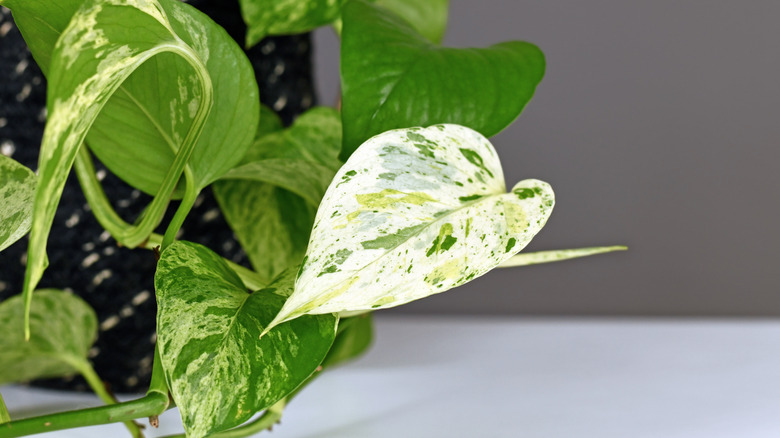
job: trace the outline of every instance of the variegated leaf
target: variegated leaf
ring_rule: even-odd
[[[554,196],[548,184],[537,180],[526,180],[516,184],[508,194],[498,156],[490,143],[476,131],[456,125],[438,125],[427,128],[413,128],[390,131],[372,138],[361,146],[336,175],[319,208],[306,256],[294,292],[273,323],[279,323],[302,315],[394,307],[460,285],[485,273],[520,251],[543,226],[553,208]]]
[[[138,67],[154,56],[181,56],[200,79],[202,98],[194,109],[197,114],[186,139],[180,144],[179,152],[160,189],[158,200],[167,201],[181,176],[210,109],[212,89],[209,73],[198,52],[183,42],[175,33],[166,11],[157,1],[126,0],[88,0],[78,10],[58,40],[54,49],[49,70],[49,85],[47,97],[48,120],[44,133],[39,162],[39,183],[36,191],[27,266],[23,293],[29,308],[31,295],[44,270],[46,242],[62,190],[79,148],[101,110],[124,80]],[[169,4],[173,0],[161,0]]]
[[[627,250],[627,246],[610,246],[608,247],[595,247],[571,249],[542,251],[518,254],[500,264],[499,267],[515,267],[547,263],[566,260],[610,252]]]
[[[301,33],[329,23],[338,17],[342,4],[347,0],[239,0],[243,18],[247,25],[246,46],[251,47],[267,35],[279,35]]]
[[[405,20],[419,33],[435,44],[441,44],[446,29],[448,14],[449,0],[372,0],[374,3],[390,10]]]
[[[0,251],[14,243],[29,231],[32,218],[32,210],[36,181],[34,173],[29,169],[8,157],[0,154],[0,199],[2,203],[0,210]]]
[[[20,294],[0,303],[0,327],[4,328],[0,341],[0,385],[13,382],[21,382],[39,378],[71,375],[91,367],[87,362],[87,354],[97,335],[97,319],[93,310],[80,298],[72,294],[55,290],[38,290],[33,298],[31,310],[31,336],[29,341],[25,341],[23,330],[24,301]]]
[[[236,275],[219,256],[201,245],[181,241],[173,244],[162,252],[155,278],[158,303],[158,346],[170,389],[179,408],[188,437],[199,437],[240,424],[290,393],[311,375],[324,358],[334,339],[337,319],[332,315],[310,316],[276,327],[261,338],[260,334],[277,313],[293,289],[294,271],[280,277],[264,289],[249,294]]]

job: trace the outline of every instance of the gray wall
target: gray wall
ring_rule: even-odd
[[[559,263],[495,271],[458,289],[408,305],[396,311],[527,314],[688,315],[780,315],[780,266],[779,197],[780,125],[780,3],[776,0],[744,1],[644,1],[596,0],[478,1],[452,0],[449,30],[444,44],[458,47],[487,45],[505,40],[519,39],[534,42],[547,54],[547,73],[532,102],[514,124],[492,139],[503,161],[508,186],[529,176],[549,181],[557,193],[557,205],[547,226],[527,249],[534,250],[626,243],[630,251]],[[333,104],[338,92],[338,45],[330,29],[316,33],[318,78],[322,104]]]

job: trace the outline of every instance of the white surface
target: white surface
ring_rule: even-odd
[[[377,340],[369,354],[357,362],[323,374],[290,404],[281,424],[270,434],[260,434],[271,438],[524,437],[670,438],[779,437],[780,429],[780,321],[706,320],[502,319],[391,317],[386,313],[377,317]],[[68,395],[11,386],[1,389],[13,417],[54,409],[69,409],[96,404],[92,397]],[[49,437],[102,437],[127,435],[120,425],[49,433]],[[159,436],[176,432],[181,425],[174,410],[161,417],[161,428],[146,435]]]

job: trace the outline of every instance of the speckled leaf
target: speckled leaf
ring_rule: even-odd
[[[336,175],[318,210],[307,253],[293,294],[275,320],[282,322],[307,313],[313,314],[394,307],[460,285],[487,272],[520,251],[544,225],[553,207],[554,197],[549,185],[537,180],[524,180],[506,194],[503,174],[496,152],[484,137],[471,129],[455,125],[437,125],[427,128],[414,128],[389,131],[373,138],[362,145]]]
[[[246,43],[247,47],[251,47],[267,35],[280,35],[301,33],[329,23],[336,19],[339,15],[341,6],[346,0],[239,0],[243,18],[247,25]]]
[[[314,206],[317,207],[336,171],[321,165],[300,159],[276,158],[256,161],[242,165],[231,170],[222,177],[223,180],[248,180],[266,183],[283,188],[301,197]]]
[[[265,289],[249,294],[236,275],[219,256],[201,245],[181,241],[173,244],[162,253],[155,278],[158,303],[158,344],[165,373],[189,437],[197,438],[238,425],[287,395],[312,374],[325,356],[335,337],[337,318],[332,315],[310,316],[276,327],[261,338],[260,333],[276,314],[293,288],[294,271],[279,277]]]
[[[87,143],[109,169],[129,184],[151,195],[156,193],[173,161],[175,153],[190,127],[200,95],[199,82],[191,67],[179,56],[162,54],[137,67],[105,105],[88,134]],[[218,26],[202,13],[182,2],[161,0],[160,5],[171,28],[181,40],[191,47],[205,64],[213,83],[215,108],[224,109],[212,111],[201,133],[190,163],[197,186],[203,187],[235,165],[251,143],[258,120],[258,91],[252,68],[239,46]],[[9,5],[30,49],[47,76],[56,40],[84,0],[40,1],[36,2],[11,0]],[[183,192],[180,186],[173,194],[178,198]],[[129,17],[124,23],[133,22]]]
[[[55,290],[38,290],[33,298],[31,310],[31,336],[29,341],[25,341],[23,330],[24,301],[20,294],[0,303],[0,325],[2,332],[0,339],[0,385],[13,382],[21,382],[39,378],[72,375],[89,366],[87,362],[87,353],[97,335],[97,319],[95,313],[85,302],[75,295]]]
[[[0,251],[14,243],[29,231],[32,218],[32,208],[36,182],[36,177],[32,171],[9,157],[0,154],[0,202],[2,206],[0,210]]]
[[[363,142],[372,136],[390,129],[446,123],[455,123],[473,128],[488,137],[498,133],[516,118],[531,98],[544,73],[545,65],[541,50],[526,42],[507,42],[480,49],[455,49],[438,47],[419,34],[407,23],[384,9],[363,1],[354,0],[344,5],[341,56],[341,74],[343,101],[344,147],[341,156],[346,158]]]
[[[300,264],[305,252],[315,213],[325,187],[341,164],[337,158],[341,145],[341,128],[340,117],[337,111],[329,108],[314,108],[301,115],[289,129],[271,133],[260,138],[254,143],[242,161],[245,165],[260,166],[259,162],[269,166],[292,162],[298,163],[297,167],[302,173],[297,176],[289,172],[293,168],[287,168],[287,173],[259,173],[255,180],[222,180],[213,184],[214,192],[227,221],[232,228],[258,274],[268,282],[288,267]],[[304,167],[317,170],[310,174]],[[241,166],[235,172],[249,169]]]

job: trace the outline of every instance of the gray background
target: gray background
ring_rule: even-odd
[[[552,264],[494,271],[460,288],[393,310],[399,312],[620,315],[719,315],[780,316],[778,233],[780,178],[777,173],[780,133],[780,2],[773,0],[747,1],[696,1],[542,0],[536,1],[452,0],[446,46],[484,46],[506,40],[528,40],[538,45],[547,55],[547,73],[532,102],[516,122],[492,140],[502,159],[508,185],[532,176],[550,182],[557,193],[557,205],[548,224],[527,249],[534,250],[617,244],[630,245],[630,251]],[[315,36],[318,83],[322,104],[334,104],[338,91],[338,42],[330,29],[320,29]]]

